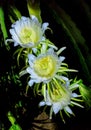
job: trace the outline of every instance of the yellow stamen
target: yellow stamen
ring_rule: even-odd
[[[48,77],[46,78],[53,76],[55,72],[56,68],[56,60],[51,56],[45,56],[47,57],[43,57],[36,60],[34,64],[34,69],[38,75],[44,77]]]

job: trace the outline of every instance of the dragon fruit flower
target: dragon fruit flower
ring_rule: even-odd
[[[18,20],[14,23],[13,23],[11,27],[12,27],[10,30],[10,34],[12,35],[12,39],[7,39],[7,43],[8,41],[12,41],[14,42],[14,46],[20,45],[21,47],[28,48],[32,48],[34,47],[43,40],[45,39],[44,35],[46,28],[47,30],[48,24],[47,22],[46,22],[42,24],[38,21],[37,17],[36,17],[32,15],[31,18],[25,17],[23,16]]]

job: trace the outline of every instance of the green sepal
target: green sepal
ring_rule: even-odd
[[[81,82],[79,86],[79,90],[85,103],[88,108],[90,108],[91,106],[91,88],[89,87],[88,87]]]
[[[16,20],[20,19],[22,15],[21,14],[19,10],[14,6],[10,6],[9,13],[9,17],[12,23],[16,22]]]
[[[41,22],[42,24],[41,14],[40,5],[40,1],[39,0],[33,3],[31,0],[27,0],[27,6],[29,13],[30,16],[33,15],[37,17],[40,23]]]

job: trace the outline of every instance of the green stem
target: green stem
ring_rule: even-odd
[[[4,40],[5,41],[8,36],[5,24],[4,13],[3,9],[4,8],[0,7],[0,21],[1,29],[3,34]]]

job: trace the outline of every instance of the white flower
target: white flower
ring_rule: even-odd
[[[55,77],[56,74],[61,64],[64,59],[64,57],[60,56],[59,58],[58,55],[57,56],[56,52],[54,52],[53,48],[49,48],[51,49],[47,49],[49,50],[45,53],[39,54],[36,58],[33,54],[29,54],[28,56],[29,62],[29,68],[28,66],[27,71],[30,75],[30,78],[29,85],[32,86],[34,82],[35,83],[39,83],[44,82],[42,83],[47,83],[54,77]]]
[[[69,106],[71,102],[72,92],[67,88],[63,86],[60,86],[59,90],[58,88],[54,89],[52,90],[54,91],[49,91],[49,93],[47,89],[46,94],[46,96],[43,101],[42,100],[39,104],[39,106],[45,106],[43,105],[51,106],[54,113],[56,114],[60,111],[64,109],[65,110],[69,113],[72,114],[73,114],[73,113]]]
[[[73,111],[71,110],[70,106],[74,106],[75,105],[80,107],[84,107],[77,102],[80,101],[82,102],[83,101],[77,98],[81,96],[72,91],[72,86],[73,86],[72,84],[70,89],[70,83],[69,79],[65,77],[64,80],[65,84],[62,84],[60,81],[56,80],[55,81],[50,83],[50,86],[52,86],[52,89],[48,88],[46,90],[43,94],[44,97],[43,102],[42,100],[39,104],[39,106],[45,106],[43,105],[50,106],[51,108],[50,114],[51,112],[50,117],[51,119],[52,117],[52,112],[54,112],[56,114],[61,111],[64,110],[67,115],[72,114],[74,115]],[[75,84],[74,89],[77,88],[78,84]]]
[[[22,16],[21,19],[17,20],[14,24],[13,23],[11,27],[12,27],[10,30],[11,36],[12,34],[12,39],[14,42],[14,46],[20,45],[21,46],[26,48],[29,47],[33,47],[37,45],[38,43],[44,39],[44,36],[43,36],[45,32],[46,28],[47,30],[48,23],[44,23],[41,25],[38,20],[37,17],[33,16],[31,16],[31,18],[26,17]],[[9,39],[6,40],[9,41]]]

